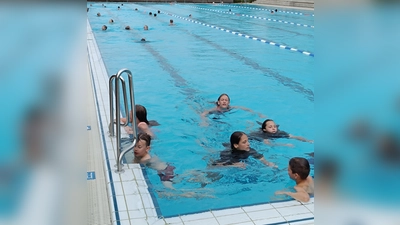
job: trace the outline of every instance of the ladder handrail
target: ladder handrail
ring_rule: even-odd
[[[122,165],[122,159],[125,154],[126,153],[133,148],[136,143],[137,139],[136,109],[135,108],[133,80],[131,71],[127,69],[121,69],[116,75],[112,75],[109,80],[109,87],[110,109],[110,121],[111,126],[109,128],[110,136],[114,136],[114,114],[113,104],[114,106],[113,97],[113,92],[115,89],[115,105],[116,117],[115,121],[116,127],[117,157],[117,168],[116,172],[123,172]],[[132,122],[132,126],[134,139],[132,145],[129,146],[121,152],[121,134],[120,125],[127,126],[130,120],[130,112],[128,111],[128,107],[125,82],[121,75],[126,72],[128,74],[128,78],[130,94],[131,111],[133,115]],[[124,106],[126,113],[126,122],[121,124],[120,119],[120,82],[121,82],[123,90]],[[113,91],[113,80],[115,87]]]

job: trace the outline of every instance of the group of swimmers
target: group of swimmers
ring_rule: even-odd
[[[284,131],[279,130],[279,126],[271,119],[266,119],[261,125],[260,130],[252,132],[248,135],[241,131],[236,131],[231,134],[230,139],[230,144],[226,144],[228,148],[220,152],[220,159],[213,161],[209,167],[234,167],[245,168],[247,159],[251,157],[261,161],[265,165],[274,168],[278,168],[275,164],[266,160],[264,156],[251,147],[249,140],[261,141],[266,144],[271,145],[284,145],[293,147],[293,145],[285,144],[275,144],[270,139],[283,138],[291,138],[306,142],[313,143],[313,141],[298,136],[294,136]],[[136,105],[136,121],[138,132],[137,143],[134,148],[134,163],[140,163],[156,170],[162,182],[165,187],[173,189],[174,167],[154,157],[149,154],[151,139],[155,137],[154,133],[150,127],[160,125],[155,121],[147,121],[147,111],[145,107],[141,105]],[[310,164],[307,159],[300,157],[295,157],[289,160],[288,174],[291,179],[295,180],[296,184],[294,188],[295,192],[285,191],[278,191],[274,194],[281,195],[281,194],[290,196],[297,200],[307,202],[314,191],[314,185],[312,177],[310,175]],[[221,94],[216,102],[216,106],[212,109],[204,111],[201,115],[202,120],[208,114],[224,113],[236,108],[252,112],[252,110],[242,107],[234,106],[230,106],[230,97],[226,94]],[[132,128],[126,125],[125,129],[128,134],[133,134]],[[133,113],[130,111],[130,123],[132,123]],[[121,122],[126,122],[126,118],[121,118]],[[260,118],[265,115],[259,114]]]

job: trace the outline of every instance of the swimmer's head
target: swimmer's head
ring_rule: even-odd
[[[160,10],[158,10],[158,14],[160,14]]]
[[[102,15],[99,13],[97,13],[97,16],[100,17]]]
[[[110,18],[109,23],[113,23],[114,21],[115,20],[111,19]]]
[[[147,133],[139,133],[138,135],[137,142],[134,147],[134,153],[135,157],[141,158],[148,154],[149,150],[150,150],[151,138]]]
[[[126,30],[130,30],[130,26],[126,26],[125,29]]]
[[[262,123],[262,127],[261,128],[264,133],[271,133],[273,134],[277,132],[278,131],[278,127],[272,119],[268,119],[266,120]]]
[[[146,25],[144,25],[144,30],[148,30],[148,26]]]
[[[227,94],[223,93],[224,94],[221,94],[216,102],[216,104],[218,107],[226,109],[229,108],[230,100],[229,96]]]
[[[105,25],[103,25],[102,28],[102,30],[107,30],[107,26]]]
[[[137,104],[135,108],[136,108],[136,118],[137,118],[139,122],[146,122],[144,123],[149,124],[149,121],[147,119],[147,111],[145,107],[141,105]]]
[[[300,157],[295,157],[290,159],[288,169],[288,174],[291,179],[296,180],[304,180],[309,176],[310,170],[310,165],[307,159]]]
[[[149,15],[152,15],[152,12],[149,12]]]
[[[118,11],[120,8],[120,6],[118,6]]]
[[[275,9],[275,13],[276,12],[279,10]]]
[[[171,18],[170,20],[170,24],[173,24],[173,20]]]
[[[154,17],[158,16],[156,15],[158,14],[154,13]]]
[[[140,38],[142,39],[139,41],[144,42],[147,40],[145,38]]]
[[[135,8],[135,12],[136,11],[139,9]]]
[[[250,146],[247,135],[243,132],[239,131],[235,131],[231,136],[230,138],[231,148],[233,150],[237,150],[248,151],[250,150]]]

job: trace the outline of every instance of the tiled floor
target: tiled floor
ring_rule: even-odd
[[[154,225],[163,224],[170,224],[177,225],[181,224],[190,225],[204,224],[211,225],[215,224],[218,225],[239,224],[243,225],[274,224],[314,224],[314,199],[312,198],[309,203],[303,204],[297,201],[291,201],[219,210],[170,218],[159,218],[158,216],[141,170],[139,164],[126,164],[124,167],[124,173],[116,173],[114,165],[116,165],[116,147],[115,138],[108,137],[109,111],[108,86],[108,76],[88,20],[87,20],[87,48],[94,87],[95,98],[100,117],[98,121],[100,127],[99,132],[102,141],[104,161],[104,167],[106,171],[107,192],[111,210],[112,224],[129,224],[135,225],[150,224]]]

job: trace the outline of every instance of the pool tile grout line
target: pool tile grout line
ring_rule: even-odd
[[[99,104],[98,100],[97,93],[96,85],[94,81],[94,75],[92,70],[91,55],[89,50],[88,48],[89,58],[88,62],[89,62],[92,79],[93,91],[94,89],[96,105],[98,120],[100,127],[101,138],[103,146],[103,152],[105,155],[106,161],[107,161],[106,165],[108,170],[107,172],[110,179],[110,180],[114,181],[108,160],[108,155],[107,148],[105,142],[104,130],[103,129],[102,122],[100,114]],[[113,203],[115,218],[117,222],[117,225],[121,225],[119,221],[120,219],[118,211],[118,207],[115,192],[115,188],[112,182],[111,181],[110,183],[111,191],[113,195],[112,194]],[[91,32],[91,28],[88,18],[87,21],[87,29],[90,29]],[[91,40],[90,40],[94,46],[95,45],[95,39]]]

